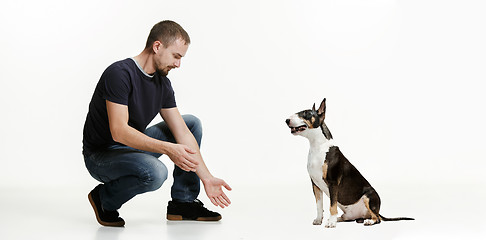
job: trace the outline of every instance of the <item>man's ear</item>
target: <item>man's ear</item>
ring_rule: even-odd
[[[163,49],[163,44],[159,41],[154,41],[153,46],[152,44],[152,49],[154,53],[158,53],[158,52],[162,47]]]

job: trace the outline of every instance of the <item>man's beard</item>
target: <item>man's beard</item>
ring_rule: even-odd
[[[166,77],[168,74],[168,72],[166,72],[163,70],[158,69],[157,71],[158,75]]]
[[[165,65],[165,66],[155,59],[155,68],[157,73],[162,76],[166,77],[168,75],[169,71],[171,68],[169,66]]]
[[[166,77],[171,69],[173,68],[170,67],[166,67],[161,69],[159,68],[157,68],[158,75],[159,74],[162,76]]]
[[[163,68],[165,69],[157,69],[157,73],[162,76],[166,77],[168,75],[170,68],[169,70],[165,70],[168,68]]]

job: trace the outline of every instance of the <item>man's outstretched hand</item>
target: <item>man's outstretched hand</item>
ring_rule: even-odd
[[[223,180],[218,178],[212,177],[209,178],[205,180],[202,180],[205,190],[206,194],[212,203],[216,206],[218,206],[222,208],[229,206],[231,203],[230,199],[229,199],[223,191],[222,188],[223,187],[230,191],[232,190],[230,186]]]

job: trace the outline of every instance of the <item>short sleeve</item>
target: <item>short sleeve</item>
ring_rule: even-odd
[[[128,105],[128,99],[131,89],[130,78],[128,72],[120,67],[112,66],[107,69],[103,75],[104,81],[104,90],[103,98],[108,101],[124,105]]]
[[[162,101],[162,108],[165,109],[177,107],[177,106],[175,98],[175,94],[170,81],[168,78],[164,78],[163,81],[164,93]]]

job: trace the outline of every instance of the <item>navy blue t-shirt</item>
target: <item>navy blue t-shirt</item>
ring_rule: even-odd
[[[105,100],[116,103],[128,106],[129,116],[128,124],[139,131],[144,132],[148,125],[160,111],[161,109],[176,107],[176,102],[170,80],[166,77],[161,75],[156,72],[152,77],[143,72],[134,59],[128,58],[127,59],[116,62],[109,66],[102,75],[96,87],[89,106],[89,111],[86,118],[83,133],[83,154],[87,155],[105,148],[116,143],[113,139],[110,131]]]

